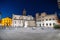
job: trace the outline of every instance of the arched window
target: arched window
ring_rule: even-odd
[[[41,20],[44,21],[44,19]]]
[[[46,23],[46,26],[48,26],[48,23]]]
[[[50,27],[52,25],[50,22]]]
[[[44,27],[44,22],[43,25]]]
[[[54,17],[53,20],[55,20]]]
[[[48,19],[45,20],[48,21]]]
[[[41,28],[41,23],[40,26]]]
[[[44,18],[44,16],[41,17]]]
[[[49,20],[51,20],[50,18]]]
[[[52,24],[55,25],[55,23]]]

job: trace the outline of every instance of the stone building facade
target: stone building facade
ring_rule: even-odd
[[[12,19],[8,17],[4,18],[3,17],[1,24],[2,27],[11,27],[12,23]]]
[[[36,23],[37,27],[53,27],[56,23],[57,25],[57,18],[58,20],[57,15],[56,13],[51,15],[47,15],[47,13],[43,12],[43,14],[42,12],[40,16],[39,13],[36,13]]]
[[[35,27],[36,25],[36,24],[34,19],[35,18],[30,15],[26,16],[26,10],[24,8],[23,13],[23,15],[17,15],[13,14],[12,19],[12,26],[17,27]]]

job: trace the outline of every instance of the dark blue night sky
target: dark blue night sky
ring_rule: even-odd
[[[36,12],[41,12],[39,13],[43,12],[47,12],[47,14],[54,14],[52,13],[57,12],[59,15],[59,10],[57,4],[57,0],[0,0],[0,12],[2,12],[2,18],[6,17],[9,16],[7,17],[12,17],[13,12],[15,14],[23,15],[22,14],[22,12],[24,8],[26,9],[27,13],[27,15],[31,15],[35,16]]]

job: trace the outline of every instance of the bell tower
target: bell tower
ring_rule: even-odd
[[[26,16],[26,10],[24,8],[23,13],[23,15]]]

